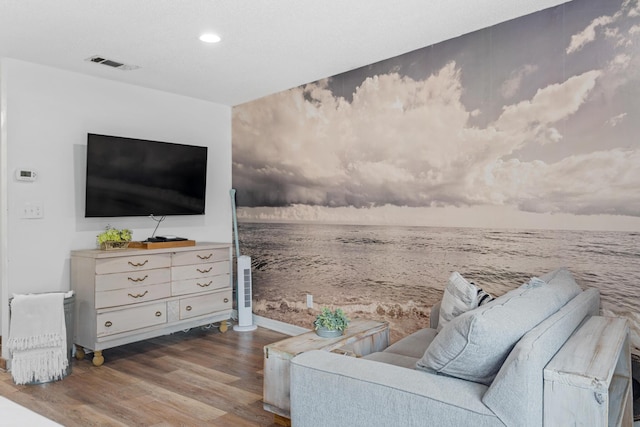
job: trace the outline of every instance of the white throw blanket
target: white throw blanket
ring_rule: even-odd
[[[34,382],[46,382],[62,378],[68,366],[64,304],[65,293],[58,293],[15,295],[11,302],[11,317],[9,338],[7,346],[12,355],[11,371],[15,384],[23,384]]]

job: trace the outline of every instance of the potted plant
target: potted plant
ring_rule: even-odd
[[[105,250],[122,249],[127,248],[129,243],[132,239],[132,232],[128,229],[117,229],[109,225],[107,225],[104,232],[97,235],[97,242],[101,249]]]
[[[314,323],[316,332],[319,336],[328,338],[342,336],[350,320],[345,314],[342,309],[338,308],[333,311],[327,307],[323,307],[321,313],[316,316]]]

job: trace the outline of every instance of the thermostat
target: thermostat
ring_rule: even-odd
[[[37,171],[36,171],[32,169],[17,169],[15,172],[15,176],[16,180],[21,181],[33,182],[36,180],[37,176]]]

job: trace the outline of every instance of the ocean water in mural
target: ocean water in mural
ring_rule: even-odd
[[[306,310],[306,294],[312,294],[316,308],[325,305],[341,306],[351,315],[389,320],[396,336],[402,336],[425,325],[429,307],[439,300],[451,271],[457,271],[493,295],[499,296],[527,281],[532,277],[563,266],[569,268],[582,288],[596,287],[600,290],[604,314],[623,316],[631,321],[634,346],[640,349],[640,270],[636,267],[640,256],[640,233],[632,232],[565,231],[551,230],[503,230],[495,229],[264,223],[240,223],[239,230],[242,253],[252,257],[252,271],[255,311],[260,314],[309,328],[311,313]]]

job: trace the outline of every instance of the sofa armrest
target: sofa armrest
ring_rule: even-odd
[[[432,306],[430,313],[429,320],[430,324],[430,328],[438,330],[437,329],[437,328],[439,320],[439,315],[441,303],[441,301],[438,301],[437,303]]]
[[[321,351],[310,351],[296,356],[291,362],[291,417],[293,425],[297,427],[338,426],[362,426],[391,425],[403,426],[446,425],[505,426],[482,402],[482,397],[487,389],[484,385],[384,363]]]

